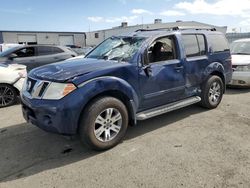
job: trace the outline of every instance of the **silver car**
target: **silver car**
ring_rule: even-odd
[[[44,45],[28,45],[26,46],[21,46],[12,48],[1,53],[0,54],[0,63],[13,64],[22,64],[27,66],[27,71],[29,71],[32,69],[43,65],[52,63],[64,60],[73,57],[77,56],[77,54],[71,50],[67,49],[67,47],[58,46]]]
[[[242,39],[234,41],[231,45],[232,63],[233,70],[234,70],[231,82],[227,85],[236,86],[250,87],[250,38],[248,39]]]

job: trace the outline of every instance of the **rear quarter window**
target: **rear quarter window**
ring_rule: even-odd
[[[213,52],[215,53],[229,51],[229,47],[228,42],[224,35],[218,34],[211,34],[210,33],[209,38]]]

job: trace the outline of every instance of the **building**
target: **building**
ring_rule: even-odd
[[[83,32],[55,32],[35,31],[0,31],[0,43],[9,43],[30,44],[36,44],[57,45],[74,45],[82,47],[86,46],[86,34]]]
[[[229,42],[230,43],[231,43],[235,40],[245,38],[250,38],[250,33],[249,32],[247,33],[226,33],[226,36]]]
[[[121,34],[126,33],[133,32],[140,29],[152,29],[167,28],[171,28],[179,26],[182,27],[207,27],[214,28],[219,31],[226,33],[227,27],[225,26],[221,27],[193,21],[179,21],[166,23],[162,23],[162,19],[155,19],[154,23],[152,24],[143,24],[131,26],[128,26],[127,22],[122,22],[121,26],[116,27],[114,28],[103,30],[88,32],[86,32],[86,45],[89,46],[94,46],[98,44],[107,38],[111,37],[112,36]]]

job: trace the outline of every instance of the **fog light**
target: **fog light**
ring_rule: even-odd
[[[241,84],[246,84],[246,82],[242,80],[239,80],[238,83]]]

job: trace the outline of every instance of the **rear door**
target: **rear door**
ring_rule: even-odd
[[[12,63],[22,64],[27,66],[27,69],[28,71],[36,67],[36,63],[37,55],[35,47],[26,47],[19,49],[11,54],[17,55],[15,56],[17,57],[13,58]]]
[[[184,97],[185,89],[185,75],[183,69],[183,61],[180,60],[179,48],[175,36],[167,36],[165,37],[159,38],[152,43],[148,48],[146,53],[146,57],[148,64],[143,66],[140,71],[139,74],[141,92],[142,100],[141,110],[142,110],[162,105],[172,102],[176,101]]]
[[[186,83],[187,90],[191,91],[190,92],[186,92],[192,95],[192,90],[200,85],[204,76],[204,72],[208,65],[209,65],[207,49],[207,43],[205,35],[201,34],[182,34],[182,38],[184,46],[185,57],[185,61]]]
[[[38,46],[37,49],[38,55],[39,57],[37,61],[38,65],[40,66],[56,62],[63,60],[62,56],[64,51],[57,47],[51,46]]]

